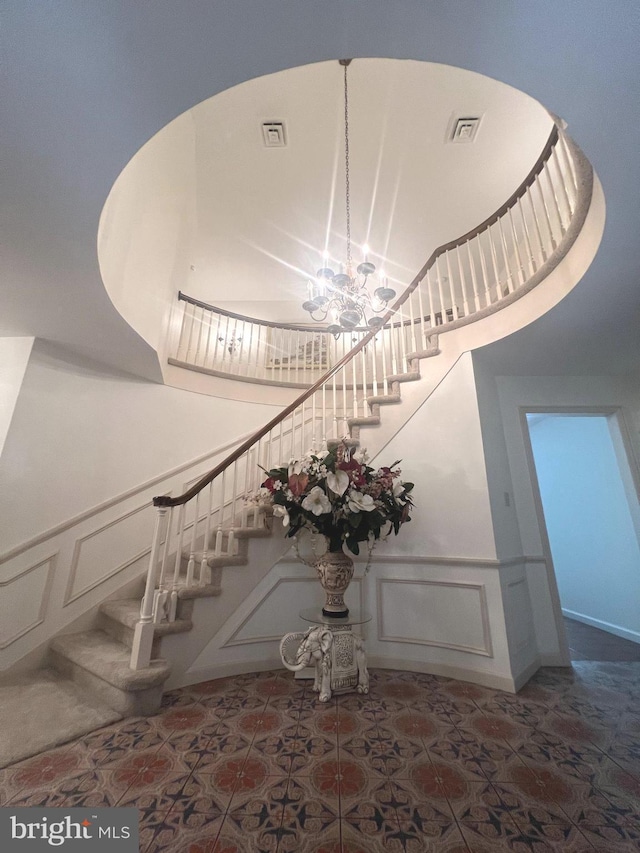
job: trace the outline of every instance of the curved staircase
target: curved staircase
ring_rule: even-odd
[[[439,338],[513,304],[553,271],[577,240],[590,207],[593,177],[588,161],[557,126],[526,180],[502,207],[473,231],[437,249],[383,319],[382,328],[351,332],[332,348],[327,344],[328,370],[321,357],[314,373],[284,376],[275,384],[305,388],[300,395],[183,495],[155,497],[156,521],[148,572],[134,595],[101,604],[94,630],[59,636],[51,642],[50,663],[65,678],[121,716],[155,713],[171,668],[162,655],[194,628],[194,608],[198,599],[212,599],[234,589],[226,619],[238,604],[243,572],[254,586],[277,562],[289,546],[264,510],[247,499],[260,485],[261,470],[314,449],[320,452],[345,437],[358,444],[367,429],[376,455],[388,432],[393,433],[431,393],[456,360],[450,353],[425,381],[420,363],[440,355]],[[207,373],[263,384],[265,377],[261,323],[224,312],[180,294],[184,312],[173,364]],[[228,331],[233,320],[232,334],[247,341],[243,363],[218,346],[222,322]],[[287,330],[309,350],[307,334],[317,335],[317,330],[294,328]],[[415,383],[416,391],[402,397],[403,383]],[[385,418],[384,407],[392,406],[393,417]]]

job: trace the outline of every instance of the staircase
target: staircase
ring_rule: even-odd
[[[289,328],[287,334],[295,335],[288,352],[301,351],[320,354],[318,365],[329,368],[310,385],[308,376],[320,374],[302,370],[280,377],[280,381],[265,379],[265,339],[260,322],[238,317],[180,295],[185,307],[174,363],[220,376],[304,388],[300,396],[182,495],[155,497],[156,521],[148,572],[135,596],[102,603],[94,630],[58,636],[50,645],[50,661],[63,685],[75,684],[83,696],[89,694],[106,709],[106,716],[151,715],[158,710],[171,667],[161,655],[169,656],[171,639],[192,631],[195,600],[221,596],[225,587],[243,591],[242,570],[252,571],[251,582],[256,582],[256,564],[264,575],[283,556],[252,540],[274,536],[272,519],[259,504],[247,502],[263,478],[261,471],[315,449],[320,452],[346,437],[359,444],[363,430],[373,429],[371,440],[385,421],[392,433],[434,389],[421,377],[420,362],[439,355],[439,336],[492,314],[526,294],[553,270],[578,237],[590,206],[593,174],[586,159],[557,127],[524,183],[499,210],[473,231],[434,251],[421,271],[384,316],[381,328],[356,330],[334,345],[328,342],[317,344],[317,330]],[[218,347],[223,321],[225,332],[244,342],[245,363],[234,362],[226,347]],[[384,417],[382,409],[387,406],[402,408],[402,416]],[[415,393],[401,395],[404,382],[417,383]],[[77,735],[66,731],[48,745]],[[443,360],[443,376],[452,365],[451,356]]]
[[[130,664],[136,629],[140,619],[141,605],[144,590],[141,582],[139,596],[106,601],[100,607],[95,630],[60,636],[52,641],[50,652],[50,664],[62,677],[71,681],[122,716],[152,715],[159,710],[164,685],[170,674],[170,667],[161,657],[162,639],[190,631],[193,626],[191,618],[195,599],[219,596],[223,591],[223,572],[232,584],[234,572],[222,570],[240,569],[251,561],[251,542],[272,536],[272,518],[263,511],[242,511],[221,531],[209,532],[208,547],[182,549],[179,561],[180,569],[175,587],[175,611],[172,621],[154,621],[149,664],[133,670]],[[347,423],[349,439],[355,444],[360,443],[361,429],[379,426],[382,422],[381,407],[402,404],[401,384],[421,380],[420,361],[439,355],[436,335],[430,348],[410,356],[407,371],[385,377],[389,393],[367,396],[368,416],[350,417],[338,411],[337,421]],[[197,585],[193,584],[194,567],[199,567],[199,576]]]

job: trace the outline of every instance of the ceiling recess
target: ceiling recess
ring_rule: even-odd
[[[480,122],[480,117],[457,117],[454,122],[450,137],[450,142],[463,143],[473,142],[476,137]]]
[[[262,133],[264,145],[269,148],[286,147],[287,143],[287,137],[284,122],[279,121],[262,122]]]

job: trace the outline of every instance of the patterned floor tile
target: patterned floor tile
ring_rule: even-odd
[[[136,719],[122,722],[106,728],[84,737],[82,741],[90,757],[92,766],[98,767],[107,766],[136,751],[146,751],[159,748],[166,739],[169,733],[159,731],[155,718],[151,721],[145,718]]]
[[[183,795],[184,787],[191,778],[191,773],[178,773],[170,775],[162,781],[162,784],[140,789],[133,786],[129,787],[117,803],[121,807],[136,807],[142,815],[158,812],[168,812],[178,803],[184,803],[186,799]]]
[[[11,766],[6,770],[5,785],[9,792],[26,792],[40,789],[72,776],[76,776],[83,772],[91,769],[90,753],[81,741],[71,745],[66,745],[30,758]]]
[[[476,780],[505,778],[508,774],[510,766],[522,764],[516,754],[506,742],[499,742],[482,737],[468,730],[455,728],[449,730],[445,737],[432,743],[429,748],[430,757],[434,762],[455,766],[456,770],[472,781]]]
[[[399,820],[397,831],[392,831],[387,837],[384,848],[391,853],[457,853],[466,853],[467,849],[461,832],[455,821],[448,824],[415,818],[411,820]]]
[[[148,816],[140,825],[140,853],[224,853],[241,853],[244,848],[226,848],[218,846],[218,839],[224,820],[222,816],[199,813],[192,814],[186,819],[181,815],[171,813],[155,813]]]
[[[249,758],[240,774],[227,811],[229,815],[238,815],[242,814],[259,815],[265,813],[281,817],[286,797],[289,778],[285,776],[277,776],[263,775],[264,771],[269,769],[262,762],[254,761]]]
[[[540,729],[531,733],[527,741],[520,745],[518,749],[518,756],[528,766],[552,766],[567,776],[578,780],[591,781],[596,777],[605,760],[604,754],[590,743],[571,740],[567,737],[549,732],[545,729]]]
[[[120,721],[64,746],[0,771],[0,805],[133,805],[141,817],[141,850],[156,853],[352,853],[435,851],[439,853],[547,853],[614,853],[640,849],[640,664],[581,662],[572,669],[541,669],[518,695],[422,674],[373,670],[369,695],[343,694],[321,704],[309,685],[279,671],[216,680],[169,693],[158,716]]]
[[[337,758],[337,744],[323,736],[314,734],[302,724],[293,723],[277,732],[263,737],[256,737],[251,748],[251,754],[257,753],[269,762],[273,773],[309,773],[315,761],[320,758],[329,757]]]

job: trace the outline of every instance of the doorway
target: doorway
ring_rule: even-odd
[[[640,509],[634,475],[629,463],[621,420],[616,411],[587,413],[530,412],[526,415],[541,502],[572,660],[640,660]]]

